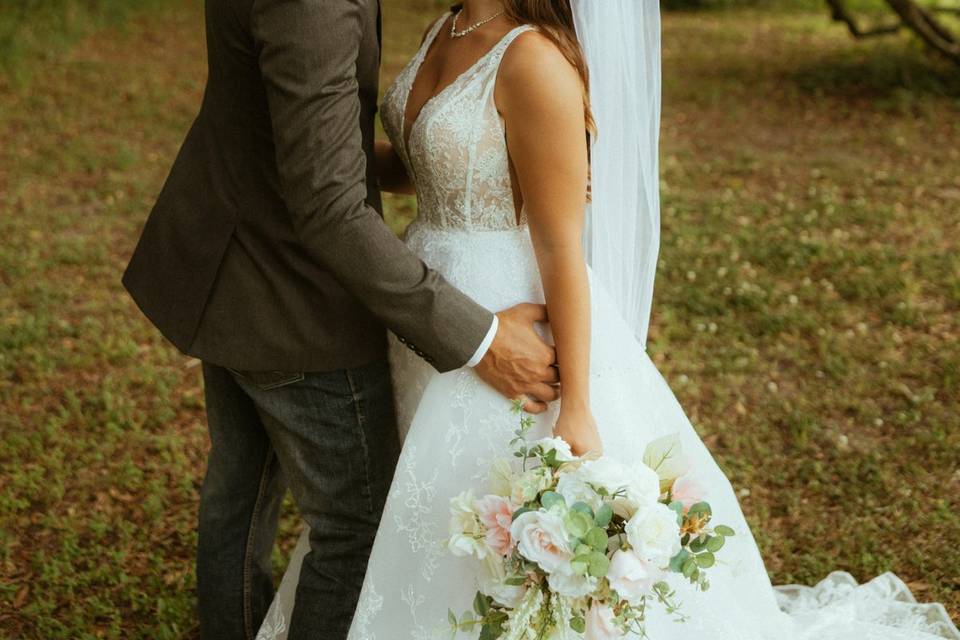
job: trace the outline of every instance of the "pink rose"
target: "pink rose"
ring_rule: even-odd
[[[676,480],[673,486],[671,494],[672,500],[682,502],[685,511],[698,502],[702,501],[705,492],[702,486],[698,480],[690,474],[686,474]]]
[[[594,601],[587,615],[586,622],[586,628],[584,636],[584,640],[618,640],[624,637],[617,627],[614,620],[615,616],[613,610],[609,607]]]
[[[493,495],[489,495],[476,501],[476,507],[479,518],[486,530],[485,540],[487,544],[494,553],[506,557],[512,554],[513,540],[510,530],[512,522],[513,506],[511,502],[504,497]]]
[[[639,605],[643,597],[651,593],[653,585],[660,579],[662,572],[652,563],[644,560],[631,551],[618,550],[613,556],[607,577],[612,588],[625,600],[634,605]]]
[[[547,574],[568,571],[574,555],[568,540],[563,519],[553,513],[538,511],[528,511],[517,517],[511,527],[511,535],[517,542],[519,552],[526,559],[537,564]]]

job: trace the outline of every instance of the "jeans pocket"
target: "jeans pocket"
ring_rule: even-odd
[[[305,373],[301,372],[267,371],[240,371],[228,368],[231,373],[242,380],[254,385],[263,391],[267,391],[280,388],[305,380]]]

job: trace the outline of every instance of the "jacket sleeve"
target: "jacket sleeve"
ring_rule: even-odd
[[[359,122],[360,112],[356,66],[366,2],[374,0],[255,0],[250,19],[271,117],[281,189],[300,241],[322,266],[404,342],[442,372],[465,365],[480,345],[493,321],[492,314],[445,281],[440,275],[426,267],[386,226],[376,211],[366,204],[365,159]]]

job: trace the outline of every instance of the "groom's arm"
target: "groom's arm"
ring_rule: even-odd
[[[356,62],[360,45],[364,0],[255,0],[252,12],[252,28],[269,105],[282,190],[300,240],[315,259],[392,330],[441,372],[479,361],[496,331],[496,317],[429,269],[396,238],[375,211],[366,204],[366,160],[362,147]]]

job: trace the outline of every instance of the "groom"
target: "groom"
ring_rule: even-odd
[[[123,281],[142,310],[179,349],[202,360],[211,447],[201,498],[197,568],[201,633],[203,639],[253,639],[274,594],[270,559],[282,495],[288,486],[311,531],[311,550],[302,567],[289,638],[341,640],[347,633],[399,449],[385,349],[385,326],[440,372],[471,364],[482,378],[509,397],[528,397],[528,410],[538,412],[557,397],[553,350],[535,334],[534,322],[546,320],[542,306],[523,305],[494,316],[428,269],[390,232],[381,219],[372,155],[380,46],[380,15],[377,0],[206,0],[209,75],[203,104],[144,229]]]

